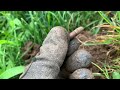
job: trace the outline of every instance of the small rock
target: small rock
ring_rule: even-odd
[[[73,72],[70,76],[69,78],[72,79],[94,79],[94,76],[90,70],[85,68],[81,68],[83,69],[78,69]]]

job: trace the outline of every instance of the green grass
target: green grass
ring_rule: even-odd
[[[115,19],[112,21],[110,21],[108,17],[103,13],[105,12],[89,11],[0,11],[0,74],[1,78],[14,78],[13,76],[17,76],[15,75],[18,74],[22,73],[22,69],[23,68],[24,64],[22,59],[23,53],[21,52],[21,48],[25,42],[30,41],[32,41],[36,43],[41,45],[43,41],[52,27],[57,26],[62,26],[68,30],[69,32],[80,26],[86,27],[85,28],[85,29],[90,31],[94,34],[100,33],[99,32],[99,28],[94,27],[105,22],[110,24],[111,25],[115,25],[120,26],[119,22],[120,20],[120,12],[117,12],[116,15],[117,15]],[[10,75],[7,77],[3,77],[4,73],[6,73],[10,70],[13,70],[14,73],[15,69],[13,69],[19,67],[18,66],[23,67],[18,69],[20,70],[19,73],[17,72],[13,75],[12,71],[11,73],[11,77],[10,76]],[[120,33],[118,29],[117,28],[119,34]],[[14,77],[17,78],[19,77]]]
[[[120,20],[120,11],[118,11],[114,12],[114,17],[110,17],[112,18],[108,17],[107,13],[106,15],[105,12],[99,11],[98,10],[99,15],[102,17],[101,21],[102,19],[102,23],[101,24],[105,23],[109,25],[110,25],[110,26],[113,30],[114,31],[116,32],[116,37],[111,37],[115,35],[113,34],[108,33],[108,35],[110,35],[112,36],[108,38],[101,44],[109,44],[116,45],[120,45],[120,22],[119,24]],[[105,63],[103,63],[103,68],[101,68],[97,65],[93,63],[96,67],[97,67],[102,71],[105,78],[110,79],[120,79],[120,65],[119,67],[120,63],[120,58],[115,57],[117,58],[113,60],[112,59],[112,63],[113,64],[109,65]],[[117,53],[120,53],[120,49],[118,46],[119,50],[118,48]],[[111,70],[110,72],[108,69],[108,68]]]

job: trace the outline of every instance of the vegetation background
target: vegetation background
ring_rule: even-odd
[[[52,27],[57,26],[61,26],[65,27],[68,31],[71,31],[80,26],[86,27],[85,28],[85,29],[90,31],[94,34],[100,33],[99,32],[99,28],[94,27],[96,26],[103,23],[107,23],[111,25],[118,26],[117,29],[119,29],[118,27],[120,26],[118,22],[120,21],[120,13],[119,11],[113,12],[116,16],[112,20],[109,18],[108,11],[0,11],[0,79],[18,78],[21,73],[23,72],[24,68],[24,63],[22,59],[24,53],[21,52],[21,48],[27,41],[31,41],[33,42],[41,45],[46,36]],[[118,74],[117,72],[117,78],[119,75]]]

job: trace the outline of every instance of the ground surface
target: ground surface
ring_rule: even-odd
[[[62,26],[71,32],[72,31],[76,28],[80,26],[82,26],[87,30],[93,33],[94,34],[98,34],[100,29],[96,26],[100,25],[104,23],[110,24],[112,28],[117,30],[118,34],[117,33],[118,37],[120,33],[120,11],[94,11],[1,11],[0,14],[0,39],[0,79],[5,78],[10,78],[15,76],[18,75],[18,71],[19,71],[19,75],[21,72],[22,74],[23,70],[20,66],[24,66],[24,62],[22,61],[26,58],[29,59],[29,58],[34,56],[37,52],[34,47],[40,47],[38,46],[43,44],[42,43],[49,32],[51,28],[52,28],[56,26]],[[98,46],[85,46],[86,49],[98,59],[95,59],[97,65],[101,64],[100,60],[101,62],[102,60],[102,64],[110,63],[107,68],[107,72],[111,73],[111,70],[118,71],[116,72],[120,73],[120,63],[119,65],[120,60],[120,59],[119,59],[114,62],[113,62],[112,58],[120,56],[119,55],[119,53],[115,54],[116,50],[114,46],[116,45],[100,45],[102,46],[96,45]],[[38,44],[32,48],[33,52],[32,51],[28,52],[26,57],[23,57],[25,53],[21,52],[21,48],[23,48],[25,43],[30,42],[28,41],[32,41],[33,44]],[[101,35],[105,35],[106,33],[104,30],[101,34]],[[20,71],[19,70],[14,70],[17,67],[19,67]],[[14,76],[12,72],[17,72]],[[108,57],[111,52],[111,58],[109,57]],[[118,41],[120,45],[120,37]],[[100,65],[103,70],[103,65]],[[109,55],[106,56],[106,52]],[[11,72],[7,72],[10,70],[11,68]],[[8,76],[11,74],[11,77]],[[119,48],[119,46],[116,47]],[[25,48],[24,51],[26,51]],[[108,58],[109,58],[110,59],[105,59]],[[119,51],[120,53],[120,48]],[[17,78],[19,77],[14,77]]]
[[[117,51],[114,47],[116,46],[108,45],[103,45],[105,44],[101,45],[92,45],[86,46],[82,44],[81,44],[79,48],[81,48],[87,50],[89,53],[90,51],[90,53],[93,57],[93,62],[99,66],[99,67],[103,68],[105,68],[103,66],[105,65],[103,64],[110,66],[112,66],[114,63],[111,61],[119,57],[120,56],[119,52],[118,54]],[[84,43],[85,42],[91,41],[94,40],[92,41],[98,40],[96,39],[98,35],[99,36],[104,32],[100,32],[102,33],[96,35],[92,35],[89,31],[82,31],[77,37],[79,38],[80,42]],[[90,68],[91,69],[93,73],[101,73],[101,70],[94,65],[91,65]],[[108,72],[111,72],[109,70],[108,68]],[[105,77],[101,77],[99,78],[103,78]]]

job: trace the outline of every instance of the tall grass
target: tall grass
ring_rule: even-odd
[[[21,52],[21,48],[25,42],[30,41],[32,41],[41,45],[43,41],[52,27],[57,26],[62,26],[66,28],[69,32],[73,30],[77,27],[81,26],[85,27],[86,30],[91,30],[91,28],[95,26],[99,23],[101,19],[97,12],[93,11],[0,11],[0,78],[10,78],[14,76],[23,72],[23,67],[16,68],[20,71],[13,74],[11,71],[13,70],[13,72],[14,72],[16,67],[20,66],[24,66],[24,64],[21,57],[23,53]],[[12,74],[7,76],[3,76],[8,74],[8,72],[9,70]],[[94,30],[95,32],[95,29]]]

